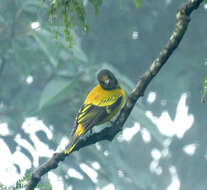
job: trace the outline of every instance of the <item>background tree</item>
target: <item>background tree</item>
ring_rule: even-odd
[[[84,6],[90,28],[89,37],[84,33],[66,32],[63,37],[64,26],[62,26],[61,21],[57,21],[57,28],[52,23],[52,31],[48,19],[48,3],[9,0],[1,2],[0,28],[1,52],[0,96],[1,106],[0,110],[1,128],[1,151],[2,159],[1,166],[4,170],[4,177],[14,175],[14,181],[25,174],[45,161],[60,144],[65,143],[72,126],[74,115],[91,86],[96,83],[95,72],[102,67],[108,67],[115,73],[128,93],[135,85],[133,81],[137,81],[138,74],[143,74],[166,42],[174,26],[174,18],[176,10],[180,5],[180,1],[162,1],[142,2],[142,6],[137,10],[131,1],[125,2],[115,1],[102,3],[100,7],[100,14],[94,16],[94,9],[86,0]],[[183,189],[205,189],[206,183],[203,176],[206,169],[205,134],[205,125],[206,105],[200,103],[202,84],[205,74],[205,69],[204,65],[206,54],[205,32],[207,27],[205,22],[206,11],[204,6],[199,9],[195,15],[187,33],[178,49],[147,90],[144,97],[136,106],[126,124],[123,133],[111,143],[105,142],[82,149],[79,153],[75,153],[65,161],[54,171],[48,173],[49,182],[45,176],[43,183],[54,186],[58,176],[64,183],[59,182],[59,190],[64,184],[64,190],[71,186],[75,189],[91,189],[102,188],[109,184],[118,189],[166,189],[172,181]],[[96,177],[92,178],[88,168],[93,168]],[[163,118],[165,122],[165,127],[155,121]],[[73,47],[69,49],[67,47],[70,42],[73,33]],[[124,137],[127,132],[131,134],[130,142]],[[150,97],[156,94],[155,100],[150,104]],[[9,183],[1,177],[1,184]],[[189,148],[196,151],[190,155]],[[79,176],[74,176],[74,171],[79,172]],[[59,32],[56,39],[53,35]],[[156,130],[156,124],[161,131]],[[11,162],[7,163],[9,157]],[[187,108],[191,111],[188,114]]]

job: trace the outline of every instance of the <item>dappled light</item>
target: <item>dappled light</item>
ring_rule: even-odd
[[[168,112],[164,111],[158,119],[156,116],[155,116],[149,111],[146,112],[146,114],[152,121],[152,122],[156,124],[161,133],[167,136],[171,136],[171,137],[175,135],[179,138],[181,138],[183,137],[185,132],[190,129],[193,124],[194,120],[194,119],[193,115],[188,113],[188,107],[186,104],[187,94],[183,94],[180,98],[180,101],[178,102],[176,114],[174,119],[171,119],[171,118]]]
[[[0,190],[11,189],[17,190],[21,189],[25,189],[33,173],[41,166],[43,170],[40,176],[32,176],[39,182],[35,189],[42,190],[78,190],[82,189],[93,190],[206,190],[207,183],[205,178],[207,157],[206,144],[206,117],[207,109],[205,101],[207,92],[206,61],[207,2],[202,2],[198,7],[177,10],[186,2],[195,2],[191,0],[158,0],[149,2],[144,0],[124,1],[111,1],[93,0],[75,1],[9,0],[0,2],[0,144]],[[97,81],[97,73],[103,69],[109,69],[120,83],[115,82],[112,89],[103,88],[100,94],[93,94],[94,102],[89,104],[89,109],[80,110],[87,95],[97,84],[110,79],[103,75],[102,80]],[[78,145],[68,156],[64,154],[65,149],[73,139],[72,135],[79,116],[81,127],[79,132],[89,126],[94,126],[83,132]],[[127,98],[123,101],[123,110],[115,110],[119,112],[107,122],[99,123],[97,118],[103,121],[106,114],[110,115],[119,102],[119,96],[112,91],[119,90],[122,86]],[[185,23],[186,31],[182,31],[185,37],[180,39],[180,45],[176,34]],[[94,105],[97,99],[106,92],[110,92],[110,96]],[[47,168],[42,167],[48,160],[52,159],[53,167]],[[89,112],[92,116],[87,120],[82,120]],[[164,66],[156,67],[165,59]],[[173,50],[172,54],[167,55],[168,49]],[[175,47],[170,45],[177,40]],[[155,59],[162,54],[162,59]],[[98,111],[94,112],[95,105]]]

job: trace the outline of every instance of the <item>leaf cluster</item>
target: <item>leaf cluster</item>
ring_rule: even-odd
[[[87,33],[89,32],[89,26],[86,20],[87,13],[86,8],[87,3],[84,4],[84,1],[80,0],[53,0],[49,5],[49,15],[51,24],[57,25],[64,25],[64,31],[65,40],[69,43],[69,47],[72,47],[73,43],[73,36],[72,31],[76,28],[80,28],[78,29]],[[99,11],[99,8],[102,3],[102,0],[89,0],[89,3],[94,7],[96,15]]]
[[[201,102],[205,102],[206,101],[207,89],[207,77],[205,77],[203,84],[203,90],[201,92]],[[206,67],[207,65],[207,60],[206,58],[205,65]]]

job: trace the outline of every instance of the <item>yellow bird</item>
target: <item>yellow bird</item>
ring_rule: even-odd
[[[97,77],[99,84],[96,86],[91,90],[86,98],[84,103],[80,109],[75,120],[75,127],[72,133],[71,141],[68,149],[64,151],[66,155],[67,154],[71,153],[74,148],[79,141],[82,136],[93,127],[100,124],[104,123],[108,121],[114,116],[115,116],[120,109],[124,102],[125,97],[125,93],[124,91],[120,86],[116,78],[110,70],[104,69],[105,70],[101,70],[98,74]]]

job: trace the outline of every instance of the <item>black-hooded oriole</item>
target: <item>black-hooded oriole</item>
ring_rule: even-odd
[[[84,103],[80,109],[76,117],[75,121],[75,125],[74,129],[72,133],[71,141],[68,149],[66,151],[65,149],[65,154],[69,154],[74,148],[79,141],[81,136],[82,136],[93,127],[96,125],[98,125],[108,121],[114,116],[115,116],[120,109],[122,105],[124,102],[125,96],[125,92],[120,86],[116,78],[110,70],[104,69],[105,70],[101,70],[98,74],[97,77],[99,84],[96,86],[91,90],[86,98]]]

